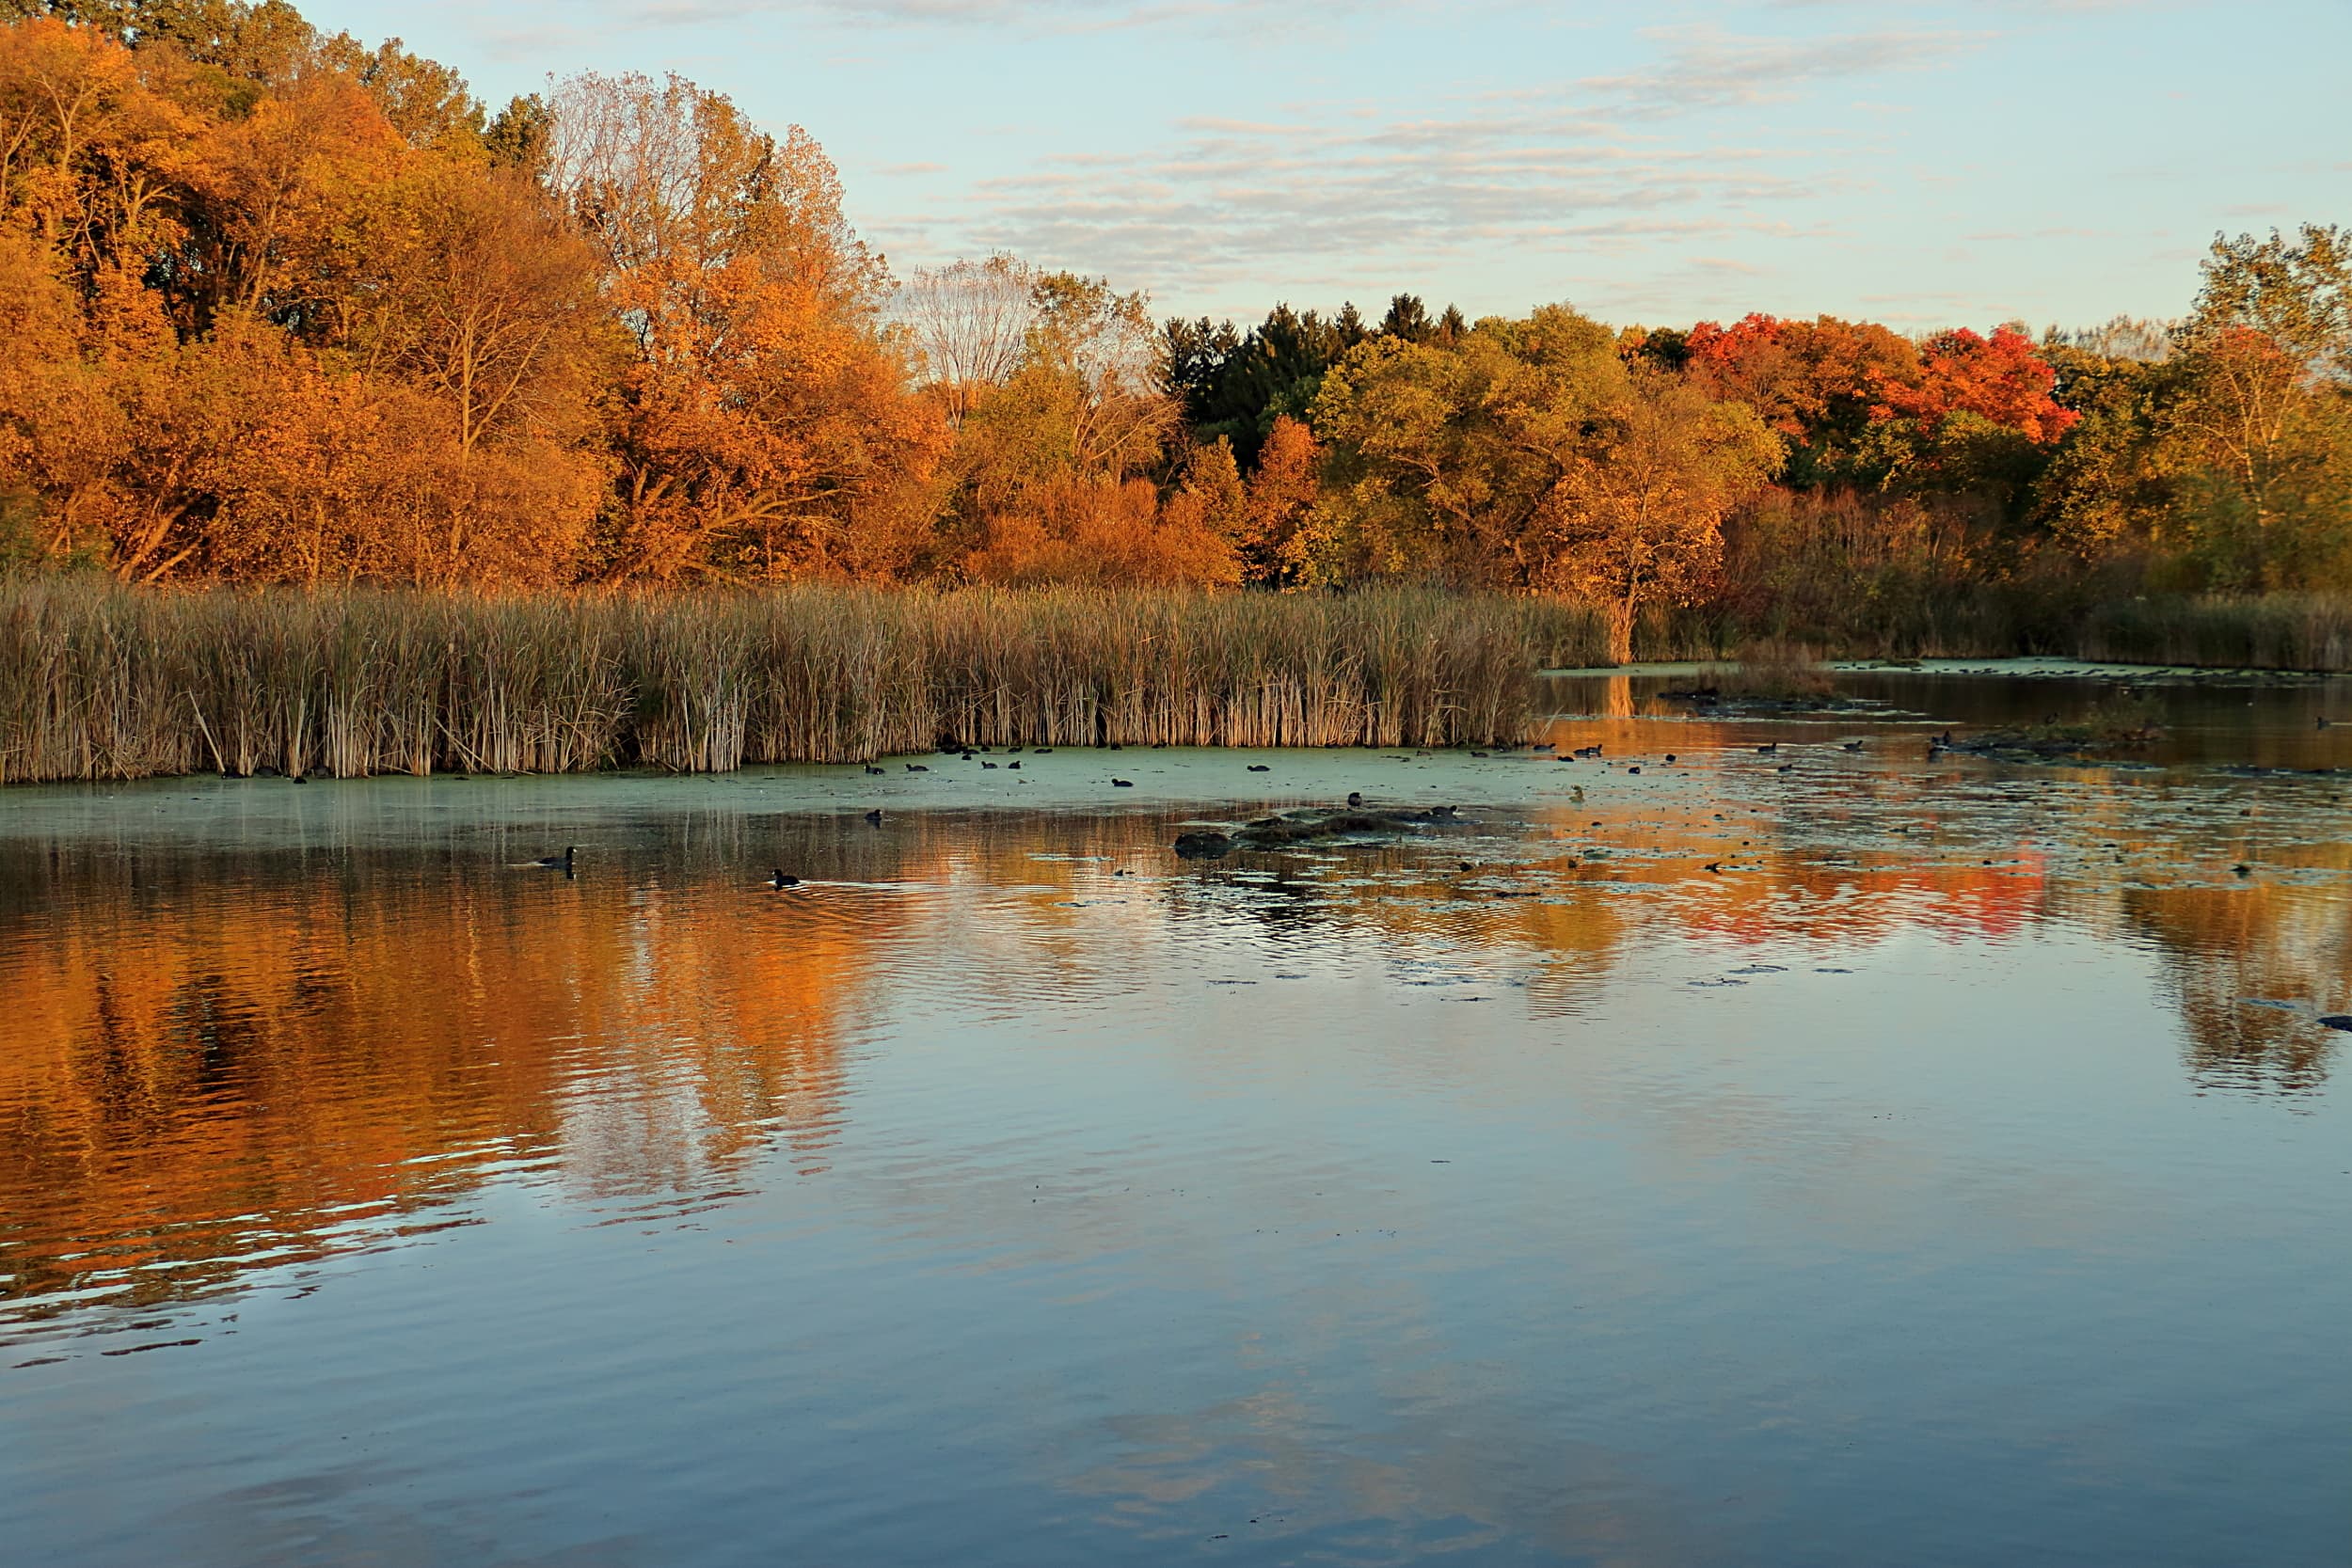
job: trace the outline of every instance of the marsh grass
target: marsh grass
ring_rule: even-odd
[[[1736,663],[1710,663],[1703,668],[1700,682],[1724,697],[1790,702],[1809,701],[1832,696],[1836,689],[1817,648],[1810,644],[1779,638],[1757,639],[1741,646]]]
[[[2097,584],[2064,580],[1955,585],[1930,592],[1920,585],[1875,595],[1853,591],[1850,597],[1799,615],[1780,612],[1742,618],[1713,603],[1655,609],[1637,626],[1635,652],[1645,660],[1721,661],[1752,641],[1775,639],[1813,643],[1833,657],[2066,657],[2103,661],[2324,672],[2352,671],[2352,594],[2282,594],[2260,596],[2100,594]]]
[[[2352,670],[2352,596],[2313,594],[2280,594],[2260,597],[2136,598],[2101,605],[2087,617],[2079,651],[2085,658],[2214,667],[2339,672]]]
[[[1541,716],[1536,669],[1592,662],[1605,643],[1599,620],[1581,607],[1538,599],[1389,590],[1330,596],[1060,590],[932,593],[809,587],[771,593],[500,598],[386,593],[140,592],[78,578],[0,580],[0,782],[140,777],[178,773],[568,772],[635,764],[701,773],[757,763],[840,763],[946,744],[1288,746],[1457,746],[1520,740]]]

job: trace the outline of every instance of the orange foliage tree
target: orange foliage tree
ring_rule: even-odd
[[[887,274],[843,218],[837,173],[813,139],[796,126],[781,140],[756,131],[729,101],[677,78],[584,76],[568,84],[554,101],[553,184],[598,258],[606,306],[627,327],[632,352],[613,402],[612,441],[620,479],[598,565],[612,576],[769,579],[818,572],[883,571],[896,564],[944,435],[932,411],[911,395],[905,356],[879,326]]]

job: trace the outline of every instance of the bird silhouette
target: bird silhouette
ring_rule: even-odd
[[[922,773],[930,770],[927,766],[909,763],[904,765],[906,771],[913,773]]]
[[[1364,802],[1364,798],[1360,792],[1350,792],[1346,798],[1346,804],[1352,808],[1360,808]]]
[[[883,815],[880,808],[875,808],[866,813],[864,818],[867,823],[878,826],[882,822]]]
[[[1756,749],[1756,754],[1771,755],[1776,753],[1779,742],[1775,741],[1758,745]]]
[[[887,771],[879,766],[866,765],[864,768],[865,774],[868,776],[883,776]]]
[[[1269,765],[1259,764],[1248,765],[1248,770],[1254,772],[1266,772],[1271,770]]]
[[[1134,782],[1115,777],[1110,781],[1113,787],[1134,787]]]
[[[771,871],[771,886],[779,891],[800,885],[800,879],[787,875],[779,868]]]
[[[569,873],[574,869],[576,847],[568,846],[561,856],[547,856],[530,863],[534,868],[562,869]]]

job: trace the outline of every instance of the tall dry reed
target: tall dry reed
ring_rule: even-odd
[[[1592,662],[1603,644],[1597,619],[1579,607],[1529,599],[1390,590],[1336,596],[1083,590],[902,592],[806,586],[771,593],[500,598],[400,593],[141,592],[84,578],[0,581],[0,782],[141,777],[214,768],[227,773],[563,772],[631,765],[715,772],[755,762],[844,762],[946,743],[1454,746],[1521,738],[1540,714],[1536,668]]]

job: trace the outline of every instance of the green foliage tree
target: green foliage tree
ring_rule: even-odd
[[[1780,458],[1780,443],[1751,407],[1710,398],[1686,379],[1651,366],[1628,366],[1607,327],[1556,306],[1517,322],[1490,318],[1446,343],[1388,334],[1353,353],[1327,377],[1315,408],[1316,431],[1330,444],[1328,510],[1334,528],[1323,566],[1335,575],[1436,574],[1459,584],[1542,589],[1596,598],[1608,609],[1614,655],[1629,657],[1633,623],[1646,605],[1687,597],[1703,587],[1720,554],[1722,522],[1732,505],[1767,481]]]

